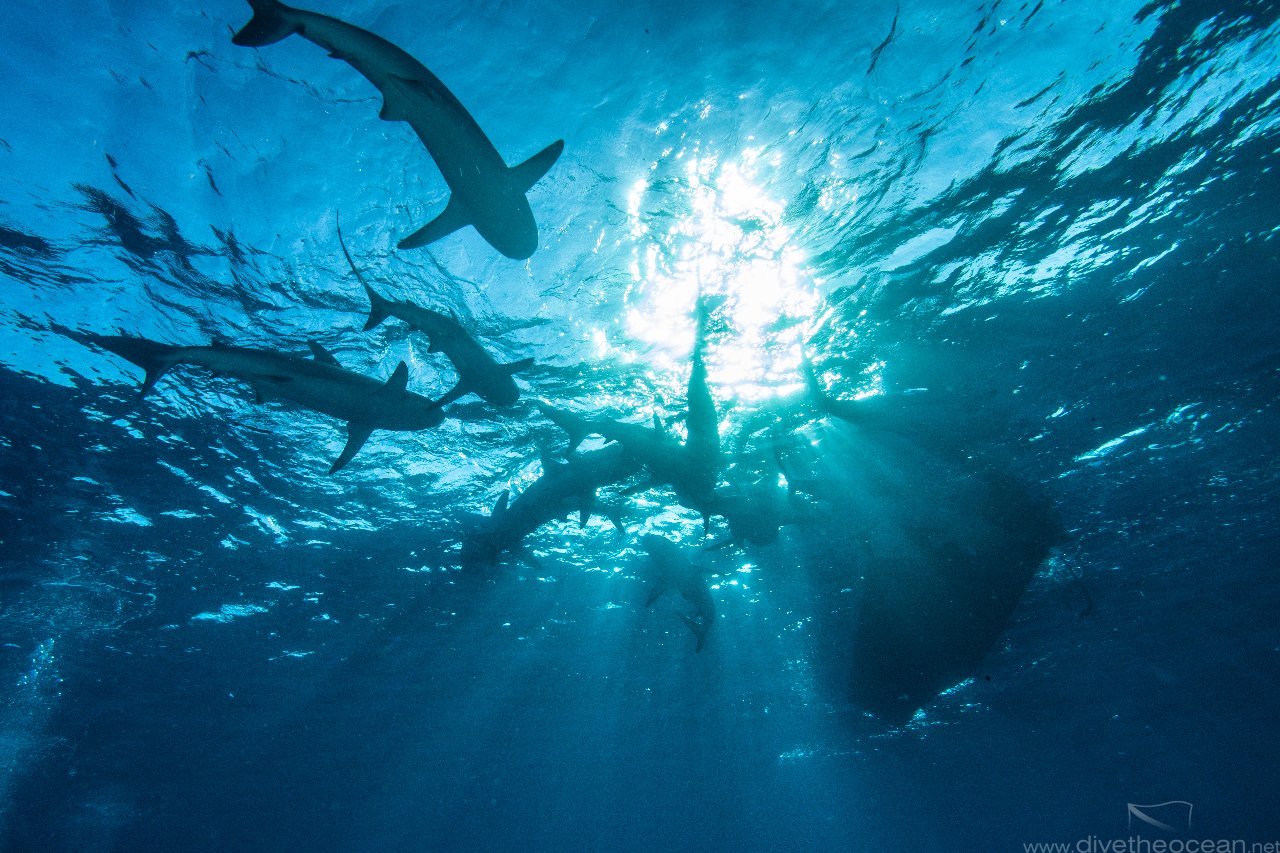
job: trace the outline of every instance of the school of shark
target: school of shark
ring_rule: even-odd
[[[540,476],[517,495],[505,490],[467,536],[459,553],[463,570],[490,571],[504,559],[535,560],[522,543],[540,527],[576,514],[581,525],[596,514],[610,521],[622,539],[632,535],[635,495],[656,489],[703,520],[704,542],[695,546],[647,530],[632,539],[651,564],[644,606],[653,606],[667,591],[675,615],[691,632],[694,654],[714,643],[717,610],[705,557],[714,550],[768,547],[788,525],[802,532],[816,502],[838,500],[842,485],[807,458],[793,421],[778,419],[725,439],[705,355],[718,303],[698,293],[693,344],[682,416],[668,423],[654,414],[652,423],[618,420],[584,411],[571,400],[536,400],[536,409],[566,436],[562,452],[542,456]],[[894,559],[892,569],[868,567],[848,680],[853,699],[864,711],[892,723],[904,722],[939,693],[972,675],[999,636],[1022,593],[1061,536],[1052,506],[1015,478],[957,453],[948,482],[966,484],[959,497],[941,488],[933,500],[957,499],[985,523],[964,544],[941,535]],[[79,334],[77,339],[130,362],[142,371],[141,394],[145,396],[176,366],[194,367],[246,383],[259,403],[279,401],[321,413],[346,425],[346,443],[328,471],[333,475],[358,462],[360,450],[376,430],[431,430],[453,417],[466,418],[449,406],[472,395],[501,415],[521,398],[517,377],[534,366],[531,358],[502,364],[457,316],[375,290],[358,267],[338,226],[337,233],[344,259],[370,302],[365,332],[387,323],[402,324],[445,358],[457,382],[436,400],[411,391],[411,373],[403,360],[385,380],[351,371],[315,341],[309,357],[215,342],[197,345],[169,344],[123,333]],[[244,48],[265,49],[295,34],[349,65],[381,94],[380,119],[407,123],[427,150],[451,195],[436,217],[397,242],[400,251],[422,249],[470,226],[496,252],[515,261],[530,258],[539,248],[538,224],[526,194],[538,181],[551,180],[566,143],[556,139],[524,161],[510,166],[465,106],[426,66],[391,42],[353,24],[270,0],[249,0],[253,16],[231,39]],[[889,442],[910,425],[912,400],[844,400],[834,396],[804,360],[801,419],[837,421],[855,439]],[[876,465],[846,475],[868,479],[886,476]]]

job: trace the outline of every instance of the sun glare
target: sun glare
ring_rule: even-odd
[[[627,335],[648,345],[656,370],[685,367],[693,343],[695,302],[700,292],[721,302],[717,318],[728,327],[709,347],[708,368],[712,385],[742,399],[757,400],[795,391],[804,323],[818,305],[813,282],[804,271],[804,255],[793,243],[791,230],[784,222],[784,203],[760,189],[760,171],[780,165],[764,158],[760,149],[747,149],[730,162],[713,155],[683,157],[684,170],[665,180],[641,179],[631,187],[626,204],[633,247],[625,324]]]

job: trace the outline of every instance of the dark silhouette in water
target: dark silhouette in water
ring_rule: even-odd
[[[180,364],[200,366],[216,374],[232,376],[248,383],[254,389],[259,403],[274,399],[287,400],[348,422],[348,442],[330,469],[331,474],[342,468],[357,453],[375,429],[415,431],[439,425],[445,417],[435,401],[407,391],[408,369],[402,361],[386,383],[342,368],[335,358],[318,343],[310,342],[314,357],[310,359],[268,351],[219,345],[182,347],[155,342],[141,337],[88,335],[87,341],[135,363],[146,371],[140,393],[144,396],[169,369]]]
[[[640,538],[641,543],[650,554],[652,569],[652,579],[644,606],[649,607],[669,589],[676,589],[694,607],[695,613],[692,617],[682,613],[677,614],[696,637],[695,652],[699,652],[704,648],[709,630],[714,624],[716,615],[715,606],[703,572],[685,555],[687,550],[663,536],[648,534]]]
[[[637,471],[640,466],[617,446],[570,454],[565,461],[543,460],[543,474],[512,501],[507,491],[502,494],[490,515],[480,520],[464,542],[463,567],[493,566],[503,551],[519,549],[524,538],[547,522],[562,518],[575,511],[579,512],[579,523],[584,526],[590,516],[599,507],[596,495],[599,488],[625,479]],[[619,530],[624,529],[621,515],[616,507],[604,506],[605,513]]]
[[[836,629],[852,633],[851,660],[844,665],[855,705],[890,723],[902,724],[940,693],[967,679],[996,642],[1026,587],[1062,534],[1050,502],[1034,494],[1025,483],[974,450],[1000,431],[998,412],[955,394],[879,395],[854,401],[829,397],[806,358],[803,364],[810,404],[829,417],[822,435],[822,453],[793,476],[830,508],[842,529],[841,584],[861,594],[853,624],[843,623]],[[859,583],[849,583],[850,566],[857,570]]]
[[[538,230],[525,194],[549,170],[563,151],[564,141],[556,141],[518,166],[508,167],[487,136],[459,100],[435,75],[405,51],[374,34],[331,17],[287,6],[275,0],[249,0],[254,16],[232,39],[236,45],[259,47],[275,43],[295,33],[325,49],[331,57],[344,60],[379,89],[384,99],[380,117],[390,121],[405,121],[412,127],[437,165],[452,194],[442,214],[398,244],[401,249],[422,247],[469,225],[505,257],[521,260],[532,256],[538,245]]]
[[[670,485],[683,504],[703,514],[705,520],[716,513],[716,488],[721,462],[717,412],[707,381],[704,352],[708,308],[699,300],[697,329],[687,394],[686,440],[682,443],[665,429],[655,415],[653,428],[606,418],[589,418],[542,403],[537,404],[545,416],[568,434],[571,451],[590,435],[599,435],[608,441],[619,443],[628,455],[647,468],[654,482]]]
[[[339,227],[338,232],[340,245],[351,268],[370,299],[370,313],[363,330],[369,331],[391,316],[406,322],[410,329],[425,334],[429,340],[429,352],[443,352],[459,375],[457,384],[436,403],[444,406],[470,393],[475,393],[487,402],[497,406],[510,406],[519,399],[519,391],[511,375],[531,368],[533,358],[527,358],[508,364],[498,364],[456,319],[407,301],[391,301],[375,291],[366,281],[349,254]]]
[[[972,676],[1000,635],[1032,577],[1060,537],[1059,523],[1048,502],[1031,495],[1022,483],[1008,474],[983,470],[959,477],[937,497],[962,508],[963,529],[942,523],[915,531],[900,558],[873,561],[864,567],[865,580],[854,639],[850,686],[854,702],[888,722],[903,723],[941,692]]]

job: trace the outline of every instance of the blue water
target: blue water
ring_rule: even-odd
[[[1280,587],[1277,583],[1280,411],[1280,2],[1142,2],[660,3],[336,3],[316,8],[389,37],[432,69],[470,110],[510,164],[563,137],[565,155],[529,193],[542,243],[526,263],[503,258],[469,229],[413,252],[393,246],[443,208],[448,188],[408,125],[378,120],[379,94],[349,66],[297,37],[256,50],[230,44],[250,12],[240,0],[171,5],[9,0],[0,32],[0,388],[0,846],[9,850],[711,850],[1006,851],[1125,838],[1270,842],[1280,840]],[[713,307],[705,354],[725,452],[724,480],[793,485],[789,521],[771,544],[731,544],[722,518],[709,526],[662,483],[606,490],[627,509],[623,536],[603,517],[547,523],[489,570],[460,569],[460,547],[505,489],[520,494],[566,441],[532,400],[647,424],[656,412],[680,436],[699,290]],[[405,360],[412,390],[437,397],[454,384],[449,364],[398,322],[361,332],[368,305],[337,244],[338,213],[354,258],[383,291],[457,316],[501,362],[535,357],[513,409],[462,399],[436,430],[377,434],[344,471],[325,474],[346,438],[337,420],[278,404],[258,405],[245,385],[195,369],[176,370],[140,401],[137,368],[83,342],[82,333],[129,333],[177,344],[224,342],[302,354],[317,339],[352,370],[383,379]],[[701,653],[679,618],[690,606],[672,592],[647,609],[643,531],[679,539],[704,567],[717,614]],[[829,398],[885,414],[861,424],[824,413],[805,386],[802,351]],[[1173,805],[1158,828],[1128,808],[1189,802],[1191,824]],[[913,675],[921,660],[945,671],[938,684]]]

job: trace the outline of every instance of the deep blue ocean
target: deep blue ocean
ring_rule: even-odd
[[[0,32],[0,846],[13,851],[688,851],[1276,851],[1280,832],[1280,3],[1149,0],[679,2],[316,2],[314,9],[390,39],[440,77],[511,166],[563,138],[564,154],[527,193],[540,243],[527,261],[502,256],[470,226],[416,250],[396,243],[443,211],[451,190],[408,123],[380,120],[381,94],[359,72],[298,35],[256,49],[231,43],[252,12],[244,1],[7,0]],[[377,291],[453,317],[500,363],[533,358],[511,407],[462,396],[432,429],[376,432],[343,470],[327,473],[348,438],[342,420],[276,400],[260,404],[246,381],[180,365],[140,398],[141,370],[85,336],[132,335],[181,346],[231,345],[306,357],[317,341],[348,370],[385,382],[404,361],[409,390],[436,400],[458,381],[450,361],[398,319],[364,332],[370,302],[341,252],[339,225],[354,262]],[[601,486],[584,525],[577,504],[552,507],[479,565],[466,558],[484,525],[568,463],[566,435],[537,404],[654,429],[688,458],[702,365],[720,442],[715,491],[772,510],[730,529],[646,461]],[[645,602],[662,568],[642,536],[676,542],[687,587]],[[619,449],[597,435],[572,457]]]

